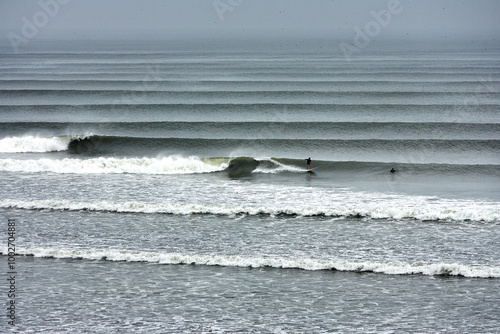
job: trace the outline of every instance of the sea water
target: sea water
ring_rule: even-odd
[[[8,279],[8,226],[15,224],[15,289],[16,329],[26,332],[241,332],[246,333],[411,332],[498,333],[500,296],[500,50],[494,45],[441,45],[409,51],[400,45],[376,48],[348,61],[334,49],[263,46],[230,48],[184,43],[113,42],[81,44],[33,41],[27,51],[17,55],[4,46],[0,60],[0,210],[5,232],[2,247],[4,274]],[[311,157],[315,173],[306,173],[305,158]],[[5,317],[0,326],[3,332],[12,328]],[[6,282],[0,288],[7,301],[9,287]]]

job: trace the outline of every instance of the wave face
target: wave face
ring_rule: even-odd
[[[500,267],[476,266],[470,266],[457,264],[439,263],[426,264],[410,263],[384,262],[352,261],[329,259],[331,260],[322,260],[303,258],[264,257],[260,258],[240,256],[195,255],[172,253],[143,252],[120,250],[80,250],[36,248],[32,249],[20,249],[18,254],[29,256],[64,259],[64,258],[75,259],[138,262],[154,263],[164,265],[199,265],[233,267],[298,269],[307,270],[326,270],[380,273],[390,275],[417,275],[440,276],[460,276],[474,278],[500,278]]]

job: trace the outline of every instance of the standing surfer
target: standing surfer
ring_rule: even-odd
[[[306,169],[309,170],[307,169],[312,169],[311,159],[310,157],[306,159],[304,159],[306,162]]]

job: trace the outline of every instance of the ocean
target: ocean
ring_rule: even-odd
[[[333,40],[327,48],[320,43],[239,43],[228,49],[227,42],[196,41],[155,43],[146,41],[60,42],[34,40],[18,54],[3,44],[0,56],[0,217],[2,221],[2,281],[0,290],[4,303],[0,332],[51,333],[121,333],[500,333],[500,48],[495,43],[431,43],[421,47],[405,43],[372,45],[346,60]],[[311,157],[313,171],[307,171],[305,159]]]

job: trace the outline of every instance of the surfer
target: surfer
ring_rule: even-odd
[[[306,169],[312,169],[311,158],[309,157],[308,159],[304,159],[306,162]]]
[[[396,171],[393,167],[390,171],[391,174],[394,174]]]

